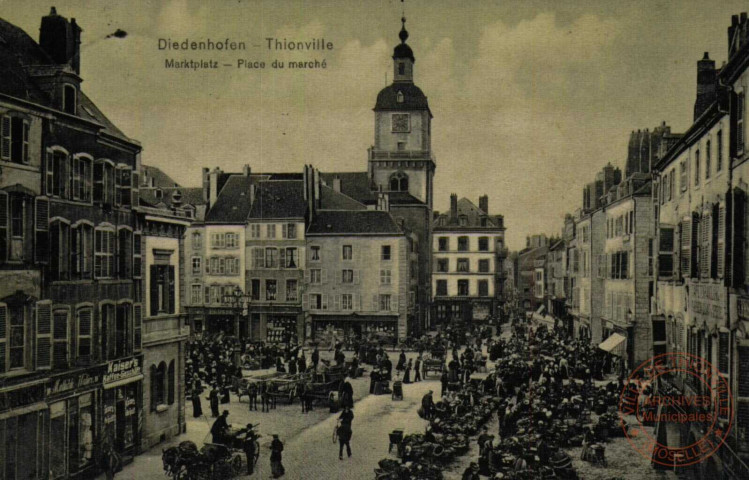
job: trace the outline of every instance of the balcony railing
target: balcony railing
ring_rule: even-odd
[[[427,150],[415,150],[393,151],[381,150],[370,147],[368,151],[369,156],[369,160],[407,159],[421,159],[419,160],[428,159],[434,161],[436,160],[432,153]]]

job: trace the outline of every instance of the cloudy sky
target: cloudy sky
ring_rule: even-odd
[[[606,162],[623,167],[630,130],[656,127],[664,119],[678,132],[690,125],[695,92],[696,62],[708,50],[719,66],[726,58],[729,18],[749,6],[742,1],[551,1],[519,0],[468,2],[432,0],[406,0],[407,27],[416,59],[415,81],[427,94],[434,117],[433,146],[437,161],[435,209],[445,210],[451,191],[474,200],[483,192],[490,196],[490,212],[505,214],[510,248],[523,248],[527,233],[559,233],[565,213],[574,211],[582,202],[582,188]],[[159,166],[184,185],[198,185],[202,165],[236,171],[248,162],[255,171],[299,171],[306,162],[324,170],[352,171],[366,168],[366,148],[373,143],[373,108],[376,95],[392,72],[390,56],[399,39],[401,1],[179,0],[68,0],[58,1],[0,0],[0,16],[21,27],[37,40],[40,19],[53,3],[61,15],[75,17],[83,29],[82,70],[85,91],[126,134],[143,142],[143,163]],[[225,69],[191,72],[164,69],[165,58],[214,58],[219,61],[325,59],[328,69],[305,72]],[[237,53],[167,52],[158,50],[158,38],[205,40],[227,38],[248,42],[249,50]],[[321,53],[272,52],[251,46],[270,36],[298,40],[323,37],[334,44],[334,51]],[[125,39],[105,38],[119,27],[129,33]]]

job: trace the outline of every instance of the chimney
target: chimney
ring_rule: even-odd
[[[457,219],[457,196],[454,192],[450,197],[450,219],[453,220]]]
[[[381,211],[388,211],[390,210],[389,205],[389,193],[380,191],[379,193],[378,191],[378,198],[377,209]]]
[[[489,214],[488,205],[488,195],[484,195],[479,197],[479,207],[485,214]]]
[[[242,172],[244,177],[249,177],[251,174],[251,169],[248,163],[243,166],[243,172]]]
[[[209,192],[208,207],[211,208],[215,203],[217,198],[218,190],[218,179],[219,175],[224,173],[217,167],[209,173]]]
[[[69,22],[65,17],[58,15],[55,7],[51,7],[49,15],[42,17],[40,32],[39,43],[41,47],[51,58],[56,64],[61,65],[67,64],[71,66],[77,75],[80,73],[80,47],[81,29],[73,19]]]
[[[333,180],[333,190],[336,192],[340,193],[341,191],[341,180],[337,175]]]
[[[202,198],[204,203],[208,202],[210,197],[209,194],[210,190],[209,173],[209,169],[203,166],[202,171],[202,183],[203,193]]]
[[[716,76],[715,61],[710,59],[708,52],[705,52],[703,58],[697,62],[697,93],[694,106],[693,119],[696,121],[716,99]]]

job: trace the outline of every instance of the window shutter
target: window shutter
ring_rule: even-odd
[[[137,232],[133,234],[133,268],[132,266],[133,278],[137,279],[142,277],[142,234]]]
[[[665,279],[673,277],[674,267],[674,227],[661,227],[659,234],[659,257],[658,262],[659,278],[663,278]],[[612,275],[614,272],[614,265],[612,265]]]
[[[175,304],[176,295],[176,291],[175,284],[176,286],[175,277],[175,267],[170,265],[168,268],[168,290],[169,308],[168,313],[176,313]]]
[[[304,311],[307,311],[309,306],[309,295],[307,294],[303,294],[302,297],[302,307]]]
[[[57,310],[52,314],[53,326],[52,338],[53,346],[52,350],[53,358],[53,366],[55,369],[67,367],[69,355],[68,348],[69,341],[68,336],[69,314],[69,310]]]
[[[132,175],[131,205],[134,209],[139,206],[139,173],[133,170]]]
[[[304,272],[304,279],[305,283],[309,284],[310,282],[310,271],[309,269],[305,269]]]
[[[379,297],[377,294],[373,294],[372,301],[372,311],[379,311]]]
[[[50,301],[41,301],[36,303],[36,369],[51,369],[51,330],[52,314]]]
[[[8,260],[9,240],[9,198],[7,192],[0,190],[0,263],[4,263]]]
[[[94,203],[104,203],[104,163],[101,161],[96,161],[93,166],[93,199]],[[48,188],[48,195],[52,193],[50,191]]]
[[[397,295],[392,295],[391,300],[391,311],[396,312],[398,311],[399,297],[399,295],[395,294]]]
[[[78,351],[76,357],[85,361],[89,361],[91,357],[92,316],[92,310],[89,308],[84,308],[77,312],[78,317],[77,334],[77,339]],[[87,355],[81,355],[81,351],[89,351]]]
[[[0,302],[0,373],[4,373],[7,367],[6,363],[7,341],[7,337],[6,330],[7,332],[8,314],[8,309],[6,304]]]
[[[175,361],[171,360],[169,364],[167,376],[168,389],[167,391],[168,399],[167,401],[169,405],[173,405],[175,398]]]
[[[150,313],[151,316],[155,316],[158,314],[159,304],[158,291],[159,277],[158,266],[154,265],[150,265],[150,275],[149,279],[150,285],[149,291]]]
[[[729,266],[729,276],[728,281],[729,285],[735,288],[741,288],[744,284],[744,251],[745,247],[744,242],[744,234],[745,224],[744,222],[746,195],[744,191],[737,187],[727,196],[727,216],[732,219],[731,226],[731,231],[729,236],[731,244],[727,250],[728,254],[725,265]]]
[[[323,294],[322,297],[322,302],[321,306],[323,310],[327,309],[328,307],[328,296],[327,294]]]
[[[142,348],[142,304],[138,303],[133,305],[134,338],[134,351],[140,351]]]
[[[359,294],[355,293],[352,296],[352,309],[355,310],[360,311],[361,309],[361,304],[360,302],[361,298]]]
[[[6,116],[2,116],[1,139],[2,144],[1,149],[0,156],[3,160],[10,161],[11,141],[11,121],[10,117]]]
[[[717,278],[721,279],[724,277],[725,263],[725,256],[726,254],[725,250],[726,230],[725,220],[726,218],[725,205],[718,205],[717,222],[716,256],[715,262],[717,271]]]
[[[681,225],[680,237],[681,249],[680,261],[681,265],[681,274],[683,278],[692,278],[692,258],[691,254],[692,246],[692,228],[693,224],[690,216],[688,219],[684,220]]]
[[[279,269],[283,269],[286,268],[286,253],[284,248],[280,248],[279,251]]]
[[[333,304],[333,310],[335,311],[339,311],[341,307],[341,295],[334,295],[333,298],[334,299]]]
[[[35,202],[35,219],[34,223],[35,233],[35,263],[48,264],[50,255],[49,228],[49,199],[42,197],[36,197]]]
[[[327,269],[321,269],[321,282],[322,284],[326,284],[328,280],[327,279]]]
[[[285,239],[287,238],[288,231],[287,228],[287,224],[282,224],[282,238]]]

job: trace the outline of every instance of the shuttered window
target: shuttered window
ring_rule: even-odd
[[[699,257],[700,273],[700,278],[710,278],[711,261],[712,225],[711,216],[709,212],[705,212],[700,222],[699,228],[700,234],[700,253]]]
[[[114,276],[114,253],[115,249],[114,232],[108,229],[103,229],[97,228],[95,231],[95,252],[94,273],[96,278],[110,278]]]
[[[719,335],[718,364],[719,371],[724,374],[728,374],[729,370],[729,363],[730,341],[730,332],[720,332]]]
[[[76,341],[77,347],[77,359],[87,362],[91,359],[92,325],[93,311],[91,307],[79,308],[76,314],[77,330],[76,331],[77,337]]]
[[[132,269],[132,277],[137,279],[142,277],[142,236],[140,232],[135,232],[133,235],[133,256],[132,260],[133,264]]]
[[[8,308],[6,304],[0,302],[0,373],[4,373],[7,369],[8,364],[7,359],[7,341],[8,335],[7,331],[8,327]]]
[[[8,261],[9,241],[9,214],[8,210],[9,206],[8,203],[9,198],[7,192],[3,191],[0,191],[0,263],[4,263]]]
[[[68,348],[69,344],[68,330],[69,320],[69,310],[65,309],[56,309],[53,313],[53,332],[52,341],[53,363],[53,368],[58,369],[68,368],[69,354]]]
[[[52,329],[52,315],[51,302],[47,301],[41,301],[36,304],[36,369],[49,369],[52,365],[52,341],[51,337]]]
[[[674,272],[674,227],[661,227],[659,234],[659,249],[658,266],[659,278],[668,279],[673,278]]]
[[[136,303],[133,307],[134,336],[134,345],[133,349],[137,352],[142,349],[142,304]]]
[[[49,261],[49,200],[42,197],[36,197],[35,202],[35,218],[34,222],[35,234],[35,262],[46,265]]]
[[[725,272],[725,259],[726,253],[725,249],[726,239],[726,210],[725,205],[719,205],[717,208],[717,227],[715,247],[716,249],[715,255],[716,275],[720,279],[724,278]]]
[[[2,144],[0,150],[0,158],[3,160],[21,164],[29,164],[29,130],[30,126],[29,121],[21,117],[3,115],[2,120],[0,140]]]

